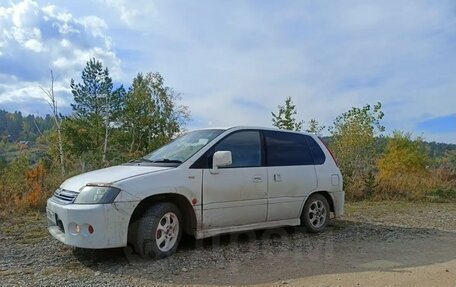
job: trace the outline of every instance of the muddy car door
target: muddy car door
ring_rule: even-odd
[[[237,131],[227,136],[214,146],[207,154],[208,161],[211,165],[203,170],[203,227],[207,229],[221,227],[237,226],[242,225],[263,222],[266,220],[267,212],[267,169],[263,165],[263,156],[260,132],[255,130],[245,130],[243,131]],[[231,152],[232,160],[231,164],[214,171],[211,163],[215,152],[218,151],[227,151]]]

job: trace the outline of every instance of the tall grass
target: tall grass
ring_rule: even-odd
[[[391,174],[387,176],[381,176],[377,173],[371,177],[354,177],[346,184],[345,189],[348,200],[362,200],[366,199],[375,200],[399,200],[420,201],[425,200],[429,201],[456,202],[456,174],[452,173],[448,170],[443,168],[436,168],[417,173],[405,173]]]

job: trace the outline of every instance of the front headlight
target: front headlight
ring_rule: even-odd
[[[79,204],[101,204],[112,203],[120,192],[120,189],[114,187],[104,186],[85,186],[80,192],[75,199],[74,203]]]

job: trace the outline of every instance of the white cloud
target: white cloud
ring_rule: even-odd
[[[102,0],[103,3],[108,7],[113,9],[120,17],[121,21],[128,25],[128,26],[137,28],[140,27],[145,28],[144,24],[157,15],[155,7],[154,2],[149,0],[138,0],[134,1],[122,0]]]
[[[302,119],[317,118],[328,126],[335,117],[353,106],[382,102],[386,113],[385,121],[389,131],[400,129],[414,131],[418,122],[423,119],[451,113],[456,105],[454,68],[456,64],[456,57],[454,53],[456,30],[454,2],[428,3],[409,1],[397,2],[352,2],[340,4],[321,1],[317,2],[287,2],[280,5],[257,4],[261,9],[236,2],[224,7],[221,3],[204,2],[199,5],[180,3],[155,3],[159,12],[155,18],[148,20],[147,37],[134,48],[140,51],[151,50],[155,53],[143,53],[137,62],[128,63],[136,68],[147,70],[153,62],[153,69],[162,72],[170,85],[184,93],[184,99],[197,120],[196,125],[203,126],[210,122],[222,126],[245,123],[263,125],[271,125],[270,112],[288,96],[292,96]],[[239,99],[247,99],[266,108],[260,109],[254,105],[238,105]]]
[[[271,125],[271,113],[288,96],[292,96],[301,119],[316,118],[328,126],[336,116],[352,107],[382,101],[386,115],[385,123],[389,131],[400,129],[419,132],[416,128],[417,123],[426,119],[454,113],[456,84],[454,69],[456,65],[456,16],[456,4],[453,0],[435,2],[397,1],[296,1],[267,2],[232,1],[228,2],[200,1],[137,1],[115,0],[50,2],[42,5],[26,0],[0,8],[0,66],[5,67],[0,73],[17,76],[18,83],[47,82],[49,68],[53,68],[67,84],[70,77],[78,77],[87,59],[93,57],[101,58],[115,79],[127,85],[138,72],[158,71],[164,75],[167,84],[183,94],[183,102],[191,108],[195,128],[208,125],[225,126],[241,124]],[[432,134],[428,138],[441,140],[443,136]],[[3,96],[0,92],[0,106]]]
[[[92,33],[92,36],[97,37],[105,37],[105,32],[108,27],[105,21],[102,19],[98,17],[94,16],[87,16],[82,18],[77,22],[79,22],[84,26],[86,31]]]
[[[107,34],[108,27],[104,20],[94,15],[85,15],[81,17],[75,17],[72,13],[54,5],[40,6],[36,1],[24,0],[5,7],[0,7],[0,67],[0,79],[10,79],[0,81],[0,106],[8,106],[16,103],[19,110],[28,107],[29,103],[37,100],[41,101],[43,93],[39,87],[46,86],[49,81],[49,72],[51,68],[57,77],[56,91],[61,93],[59,102],[67,108],[69,107],[69,84],[70,78],[79,78],[82,69],[90,58],[94,57],[103,61],[106,66],[110,67],[112,74],[117,80],[121,77],[120,68],[120,60],[112,49],[111,39]],[[34,106],[30,105],[29,110]]]

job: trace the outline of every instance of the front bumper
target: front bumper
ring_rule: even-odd
[[[130,217],[137,203],[135,202],[115,202],[111,204],[69,204],[63,205],[50,198],[47,202],[47,211],[48,229],[52,236],[67,245],[83,248],[98,249],[122,247],[127,245],[128,226]],[[74,225],[79,225],[79,233],[74,232]],[[94,228],[91,234],[88,229],[89,224]]]

